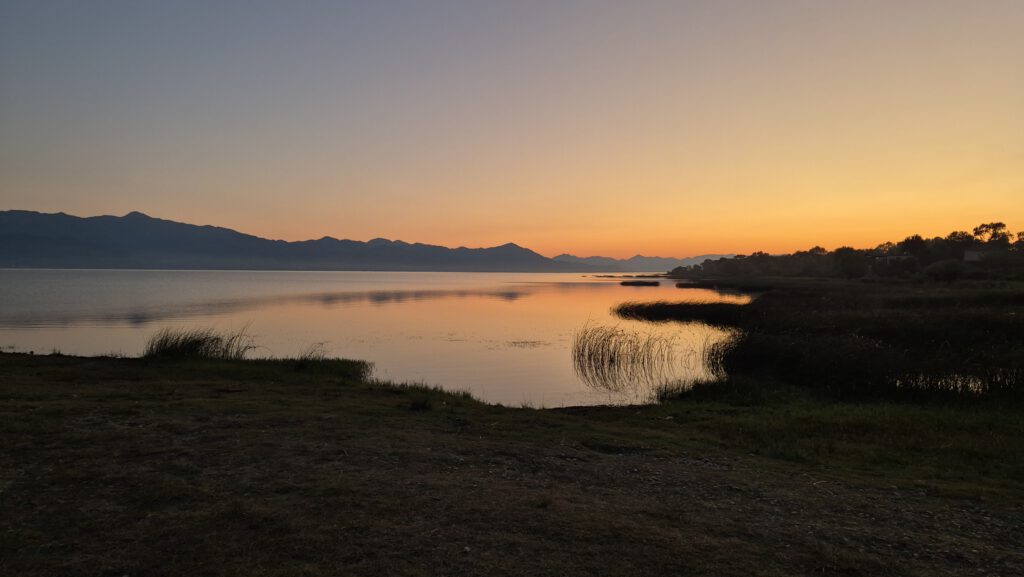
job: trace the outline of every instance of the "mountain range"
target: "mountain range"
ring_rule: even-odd
[[[655,272],[668,271],[678,267],[682,267],[700,264],[709,259],[715,260],[719,258],[735,256],[730,254],[709,254],[686,258],[651,257],[639,255],[634,256],[628,259],[617,259],[602,256],[580,257],[568,254],[561,254],[552,259],[559,262],[584,265],[594,268],[622,272]]]
[[[710,256],[693,259],[665,259],[639,256],[623,260],[600,257],[580,258],[564,254],[552,259],[513,243],[487,248],[446,247],[379,238],[364,242],[328,237],[305,241],[270,240],[220,227],[194,225],[156,218],[137,212],[116,216],[78,217],[62,213],[50,214],[31,211],[0,211],[0,267],[51,268],[115,268],[182,269],[449,271],[512,272],[635,272],[666,271],[683,263],[701,262]]]

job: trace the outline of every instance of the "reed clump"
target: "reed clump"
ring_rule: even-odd
[[[220,331],[210,328],[194,328],[190,329],[172,328],[164,328],[158,331],[148,340],[143,355],[146,358],[241,360],[256,347],[253,337],[247,333],[247,326],[237,331]]]
[[[675,336],[652,333],[641,333],[614,326],[588,326],[578,330],[574,336],[572,349],[575,372],[584,382],[593,387],[613,392],[622,392],[641,386],[657,388],[674,379],[681,368],[691,368],[693,360],[690,355],[681,355],[678,349]]]

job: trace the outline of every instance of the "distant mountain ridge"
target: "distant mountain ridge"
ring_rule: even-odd
[[[658,272],[671,270],[677,267],[700,264],[709,259],[714,260],[724,257],[732,257],[732,254],[710,254],[684,258],[652,257],[636,255],[628,259],[617,259],[602,256],[580,257],[568,254],[557,255],[553,260],[564,263],[586,265],[621,272]]]
[[[513,243],[487,248],[446,247],[378,238],[363,242],[330,237],[294,242],[267,239],[221,227],[190,224],[155,218],[137,211],[120,216],[79,217],[62,213],[52,214],[19,210],[0,211],[0,267],[49,268],[119,268],[262,270],[347,270],[523,272],[638,272],[667,271],[683,263],[703,262],[704,256],[693,259],[668,259],[637,256],[624,260],[595,257],[585,259],[564,255],[551,259]]]
[[[111,216],[79,217],[62,213],[50,214],[28,211],[0,211],[0,266],[39,268],[183,268],[206,269],[460,271],[559,272],[594,271],[591,267],[569,266],[512,243],[488,248],[452,248],[378,238],[365,242],[325,237],[315,240],[293,242],[266,239],[220,227],[195,225],[154,218],[139,212],[132,212],[122,217]]]

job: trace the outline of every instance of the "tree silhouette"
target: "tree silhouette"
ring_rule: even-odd
[[[913,235],[906,238],[897,245],[900,250],[906,255],[914,256],[920,259],[926,258],[929,252],[928,242],[924,238],[919,235]]]
[[[863,277],[868,272],[869,266],[868,258],[866,254],[851,247],[839,247],[833,253],[833,257],[837,272],[844,278],[850,279]]]
[[[946,237],[924,238],[920,235],[909,236],[898,243],[886,242],[872,249],[856,249],[845,246],[830,252],[819,246],[790,254],[772,255],[762,252],[755,252],[748,256],[724,257],[688,267],[678,267],[672,273],[684,278],[721,277],[841,277],[850,279],[868,276],[881,277],[904,277],[921,276],[938,281],[952,282],[961,278],[1024,278],[1024,232],[1012,234],[1003,222],[990,222],[974,227],[973,234],[963,231],[950,232]],[[974,255],[965,263],[965,252],[984,246],[988,249],[982,257]]]
[[[1004,222],[993,222],[991,223],[981,224],[973,229],[973,233],[974,237],[983,242],[990,243],[1009,243],[1011,235]]]

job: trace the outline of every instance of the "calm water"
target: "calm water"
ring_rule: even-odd
[[[0,348],[10,350],[89,355],[115,353],[133,356],[140,354],[149,335],[162,327],[212,327],[231,330],[247,326],[259,346],[255,356],[292,356],[316,343],[324,343],[329,355],[373,361],[377,378],[440,385],[449,389],[466,390],[489,402],[550,407],[587,404],[642,402],[650,396],[650,383],[611,387],[589,384],[575,372],[571,349],[574,335],[584,327],[613,327],[642,336],[655,335],[669,339],[675,351],[663,378],[681,382],[709,376],[699,358],[703,348],[727,335],[703,324],[653,324],[614,318],[609,309],[624,301],[668,299],[672,300],[745,302],[745,298],[701,289],[679,289],[664,281],[660,287],[623,287],[618,280],[563,274],[337,272],[30,270],[0,270]]]

